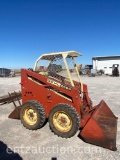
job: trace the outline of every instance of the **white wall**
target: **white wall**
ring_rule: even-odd
[[[119,60],[115,59],[117,60],[99,60],[101,61],[97,60],[93,60],[93,69],[97,69],[98,70],[103,69],[105,72],[105,74],[110,74],[111,76],[112,72],[112,68],[113,64],[119,64],[119,74],[120,72],[120,60],[118,59]]]

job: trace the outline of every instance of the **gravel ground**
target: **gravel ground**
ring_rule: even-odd
[[[86,143],[81,140],[77,136],[79,132],[73,137],[69,139],[64,139],[56,136],[50,131],[48,123],[42,128],[36,131],[30,131],[24,128],[19,120],[8,119],[8,115],[14,108],[12,103],[10,104],[5,104],[0,106],[1,110],[0,111],[0,152],[0,160],[9,160],[11,157],[11,160],[22,160],[20,159],[27,160],[49,160],[53,159],[62,160],[91,160],[116,160],[120,159],[120,121],[118,118],[117,146],[118,150],[114,152],[109,150]],[[92,100],[94,105],[98,104],[103,98],[110,108],[119,119],[120,115],[120,77],[111,77],[107,76],[93,77],[82,76],[82,81],[88,85],[89,94]],[[0,96],[12,91],[16,90],[20,90],[20,77],[15,77],[13,78],[0,78]],[[19,154],[14,154],[10,151],[16,152]],[[1,156],[4,155],[2,158]]]

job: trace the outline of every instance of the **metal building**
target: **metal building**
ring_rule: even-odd
[[[118,68],[120,74],[120,55],[115,55],[117,56],[102,56],[92,57],[93,69],[99,70],[103,69],[101,70],[104,70],[104,73],[110,75],[112,75],[113,67],[113,65],[116,65]]]
[[[0,68],[0,77],[6,77],[10,75],[10,71],[12,71],[10,69],[2,68]]]

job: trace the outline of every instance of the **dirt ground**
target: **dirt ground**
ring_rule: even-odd
[[[65,160],[69,159],[70,160],[108,160],[116,160],[120,159],[120,120],[118,119],[117,143],[117,151],[114,152],[94,145],[88,144],[84,142],[78,138],[79,130],[75,136],[69,139],[60,138],[55,135],[50,131],[48,123],[42,128],[36,131],[32,131],[25,129],[19,120],[8,119],[8,115],[14,108],[12,103],[8,104],[0,105],[0,160],[7,160],[11,158],[13,160],[22,160],[20,159],[27,160]],[[83,83],[87,84],[89,93],[94,105],[98,104],[103,98],[110,108],[119,119],[120,117],[120,77],[112,77],[106,76],[92,77],[82,76]],[[12,78],[0,78],[0,96],[1,96],[15,90],[20,90],[20,77],[14,77]]]

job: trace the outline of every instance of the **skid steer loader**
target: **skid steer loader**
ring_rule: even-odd
[[[83,84],[79,75],[75,61],[78,56],[81,56],[81,54],[75,51],[68,51],[66,52],[60,52],[56,53],[44,54],[38,58],[36,62],[33,70],[21,69],[21,83],[22,101],[22,105],[16,107],[14,111],[9,115],[9,118],[20,119],[22,123],[27,129],[32,130],[37,130],[43,126],[47,118],[48,118],[50,129],[57,135],[64,138],[69,138],[75,135],[80,128],[80,137],[86,142],[100,146],[114,151],[117,150],[116,145],[117,119],[117,118],[103,100],[97,105],[93,107],[91,101],[88,94],[87,85]]]

